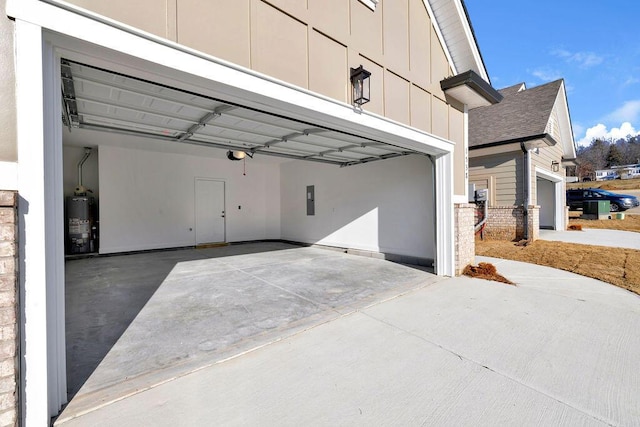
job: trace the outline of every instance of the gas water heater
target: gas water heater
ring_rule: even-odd
[[[84,163],[90,155],[92,150],[90,147],[85,147],[85,152],[82,158],[78,164],[78,185],[75,189],[74,196],[67,197],[66,202],[66,254],[83,254],[97,251],[97,212],[95,199],[87,194],[92,192],[82,185],[82,167]]]

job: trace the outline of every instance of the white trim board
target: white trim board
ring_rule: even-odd
[[[0,162],[0,188],[7,190],[18,190],[18,162]]]
[[[557,230],[565,230],[568,225],[566,224],[565,211],[566,199],[565,190],[566,188],[564,178],[547,170],[536,167],[534,169],[536,179],[539,177],[552,182],[554,184],[555,200],[554,228]]]

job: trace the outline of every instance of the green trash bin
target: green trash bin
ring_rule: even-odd
[[[595,215],[599,217],[603,215],[609,215],[610,211],[610,201],[604,200],[606,201],[590,200],[588,201],[584,201],[583,206],[583,214]]]

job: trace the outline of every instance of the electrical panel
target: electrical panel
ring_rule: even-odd
[[[307,216],[311,216],[315,215],[315,195],[314,186],[312,185],[306,187],[306,196]]]

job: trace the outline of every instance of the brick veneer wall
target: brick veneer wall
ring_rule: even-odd
[[[459,276],[467,265],[474,263],[475,257],[474,222],[475,208],[475,204],[454,204],[454,211],[455,241],[455,254],[456,258],[455,267],[455,274]]]
[[[12,426],[17,425],[18,367],[18,345],[17,268],[17,194],[12,191],[0,191],[0,426]]]
[[[524,209],[520,206],[502,206],[500,207],[489,207],[488,212],[488,220],[483,232],[483,238],[497,240],[521,240],[524,236]],[[529,238],[536,241],[539,237],[539,206],[529,206],[528,212],[528,222]]]

